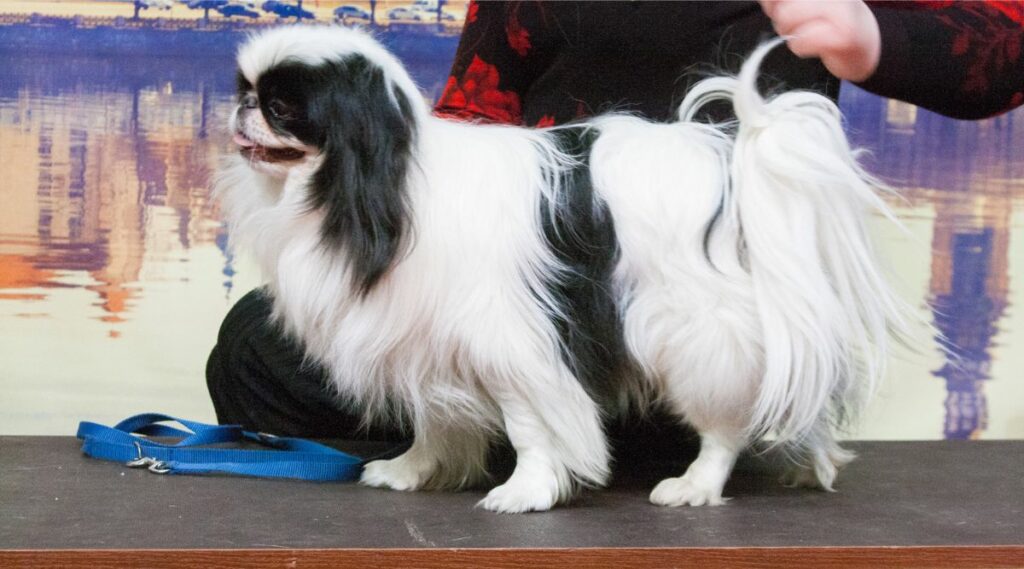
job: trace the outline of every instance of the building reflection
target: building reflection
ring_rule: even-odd
[[[4,179],[0,189],[5,204],[0,217],[0,300],[44,301],[55,288],[78,287],[96,294],[97,319],[111,325],[109,335],[118,336],[116,325],[126,320],[143,292],[142,282],[159,282],[170,266],[183,260],[183,252],[207,244],[222,250],[225,294],[233,288],[234,267],[209,191],[209,175],[228,139],[220,130],[233,104],[233,39],[223,38],[223,54],[200,63],[187,57],[152,57],[28,56],[13,58],[0,69],[0,167]],[[429,86],[428,96],[437,96],[444,84],[451,55],[442,50],[435,56],[414,52],[413,75],[420,84]],[[455,46],[452,41],[439,44],[444,50]]]
[[[877,149],[874,169],[900,187],[900,194],[914,205],[929,204],[934,211],[929,297],[938,344],[945,350],[945,363],[932,374],[946,383],[944,437],[952,439],[976,438],[987,428],[988,408],[983,385],[991,378],[991,350],[1007,305],[1010,282],[1009,252],[1014,206],[1024,198],[1024,160],[1014,153],[1012,141],[1024,138],[1024,128],[1018,112],[984,122],[956,122],[897,102],[885,101],[858,91],[848,98],[847,112],[854,130],[863,145]]]
[[[218,149],[209,135],[209,124],[222,124],[215,115],[231,106],[231,93],[224,93],[217,102],[202,81],[179,92],[171,81],[137,81],[130,64],[125,79],[94,90],[63,84],[60,77],[41,65],[34,80],[0,99],[0,143],[3,147],[4,199],[8,214],[0,217],[3,229],[0,239],[0,289],[22,292],[4,292],[0,299],[45,300],[51,288],[81,287],[96,294],[97,319],[110,324],[110,336],[118,336],[116,325],[127,318],[140,293],[140,275],[145,259],[155,264],[178,262],[182,250],[216,241],[220,226],[209,196],[208,179]],[[159,280],[159,269],[148,280]]]

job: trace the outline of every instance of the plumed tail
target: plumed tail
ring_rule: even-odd
[[[783,40],[777,40],[760,46],[745,63],[737,79],[715,78],[698,84],[680,110],[681,118],[691,118],[697,107],[713,99],[731,98],[737,121],[731,165],[731,188],[722,211],[742,228],[745,261],[752,279],[756,305],[763,330],[764,372],[749,426],[752,438],[773,434],[778,442],[801,444],[823,420],[842,420],[857,413],[882,377],[892,336],[907,337],[909,310],[884,280],[865,226],[868,215],[876,212],[897,221],[878,194],[889,190],[860,167],[843,131],[839,110],[829,98],[813,92],[795,91],[764,99],[755,85],[759,67],[766,54]]]

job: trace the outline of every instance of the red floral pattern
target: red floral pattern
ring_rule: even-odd
[[[550,127],[556,125],[555,120],[552,115],[544,114],[538,121],[535,126],[539,128]]]
[[[466,22],[468,24],[476,23],[479,6],[475,0],[469,3],[469,5],[467,9]]]
[[[943,9],[951,6],[954,4],[954,0],[918,0],[915,7],[918,7],[928,9]],[[878,5],[885,5],[886,2],[877,1],[870,3]]]
[[[1015,1],[988,1],[986,4],[997,10],[1007,17],[1011,20],[1019,24],[1024,25],[1024,4],[1019,0]]]
[[[508,20],[506,27],[506,33],[508,44],[520,57],[525,57],[531,47],[529,32],[520,24],[519,19],[515,11],[511,11]]]
[[[963,69],[960,81],[960,92],[971,97],[989,97],[994,86],[992,81],[999,81],[1020,72],[1021,64],[1024,17],[1024,1],[987,0],[979,2],[970,2],[947,0],[917,0],[912,3],[894,3],[869,1],[874,5],[934,11],[936,20],[951,31],[949,53]],[[1001,104],[995,101],[990,102],[993,111],[986,116],[997,115],[1017,107],[1024,103],[1024,92],[1014,92]]]
[[[519,95],[513,91],[503,91],[498,88],[500,76],[496,67],[475,56],[460,80],[450,77],[436,107],[439,114],[468,119],[484,119],[501,123],[518,124],[521,120],[521,111]]]
[[[988,2],[971,4],[967,3],[956,6],[964,15],[955,19],[943,14],[939,19],[955,33],[950,49],[952,55],[966,58],[967,66],[961,89],[964,93],[982,95],[989,91],[992,78],[1003,76],[1010,69],[1018,65],[1022,50],[1020,29],[999,21],[1001,17],[991,14],[995,10],[1019,24],[1024,20],[1024,6],[1015,2]]]

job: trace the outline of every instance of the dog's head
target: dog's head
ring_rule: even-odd
[[[297,186],[304,187],[309,208],[322,211],[324,220],[321,232],[326,246],[345,251],[352,262],[361,288],[368,289],[389,267],[397,251],[406,222],[406,184],[418,127],[428,110],[417,88],[398,60],[364,32],[340,27],[299,26],[274,29],[254,36],[238,52],[238,102],[230,126],[240,152],[252,169],[269,177],[308,176]]]

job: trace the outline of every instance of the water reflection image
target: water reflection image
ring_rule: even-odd
[[[872,170],[897,186],[901,200],[892,203],[909,227],[924,223],[930,235],[923,232],[917,237],[928,246],[918,253],[930,253],[925,288],[916,294],[936,331],[934,364],[925,369],[942,389],[940,432],[934,434],[947,438],[1018,437],[1024,432],[1020,403],[1024,394],[1019,382],[1024,359],[1020,354],[1020,314],[1013,309],[1020,297],[1020,285],[1012,280],[1022,269],[1022,201],[1024,197],[1024,158],[1018,150],[1024,135],[1021,111],[980,122],[953,121],[895,101],[887,101],[850,88],[842,100],[854,141],[873,150]],[[906,279],[916,275],[907,271],[912,259],[898,257],[893,259]],[[914,383],[914,379],[899,375],[888,378],[889,387],[905,382]],[[906,394],[906,402],[913,408],[912,398],[926,393]],[[923,369],[912,372],[923,378]]]
[[[132,413],[155,410],[202,420],[213,420],[202,372],[220,322],[232,302],[260,282],[252,266],[231,257],[208,182],[220,154],[231,148],[222,127],[233,105],[232,41],[203,58],[142,55],[51,57],[8,53],[0,70],[0,280],[0,433],[67,434],[82,419],[114,422]],[[1024,241],[1024,158],[1014,147],[1024,142],[1024,116],[1019,112],[978,123],[956,122],[849,88],[841,101],[854,141],[871,150],[870,169],[900,189],[891,202],[909,231],[905,232],[878,221],[881,244],[905,296],[938,333],[924,354],[896,357],[878,401],[855,436],[867,438],[999,438],[1024,436],[1023,326],[1018,312]],[[445,41],[429,53],[408,51],[406,59],[429,99],[443,86],[454,41]]]
[[[87,33],[75,27],[30,29],[17,22],[0,32],[33,33],[32,40],[57,54],[12,50],[0,40],[5,65],[0,68],[0,314],[0,390],[0,433],[67,434],[83,419],[117,422],[121,416],[145,410],[158,410],[201,420],[214,417],[205,393],[204,366],[220,322],[232,302],[259,283],[255,271],[231,258],[208,181],[220,155],[231,147],[223,126],[234,104],[234,51],[245,32],[207,32],[202,54],[154,55],[124,49],[121,39],[149,46],[181,32],[158,29],[134,29],[111,32],[110,48],[118,53],[88,56],[62,49],[68,34]],[[407,34],[389,39],[409,63],[427,98],[436,98],[444,84],[457,38],[450,35]]]

